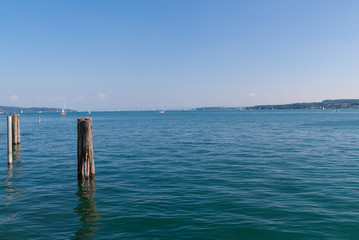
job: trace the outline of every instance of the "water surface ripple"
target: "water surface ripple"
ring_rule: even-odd
[[[167,111],[164,115],[157,112],[127,112],[93,113],[94,143],[96,170],[96,181],[78,183],[76,177],[77,118],[89,116],[84,113],[73,113],[66,117],[48,113],[41,114],[41,125],[37,125],[37,114],[21,114],[21,145],[14,153],[14,164],[12,168],[7,167],[6,128],[6,115],[0,115],[0,179],[0,239],[87,239],[358,239],[359,205],[359,110],[327,111],[312,110],[293,111],[251,111],[183,112]]]

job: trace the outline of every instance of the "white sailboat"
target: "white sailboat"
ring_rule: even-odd
[[[65,109],[63,106],[61,112],[60,116],[67,116],[67,112],[66,114]]]

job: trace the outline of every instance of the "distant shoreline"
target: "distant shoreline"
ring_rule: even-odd
[[[359,99],[338,99],[336,100],[325,100],[321,102],[299,103],[286,104],[278,105],[259,105],[248,107],[202,107],[194,109],[197,111],[204,111],[235,110],[278,110],[283,109],[281,110],[290,109],[359,109]]]
[[[294,103],[289,104],[273,105],[260,105],[245,107],[201,107],[190,109],[186,109],[186,111],[213,111],[232,110],[236,111],[249,110],[278,110],[301,109],[359,109],[359,99],[338,99],[334,100],[325,100],[321,102]],[[35,107],[26,107],[4,106],[0,106],[0,113],[34,113],[57,112],[61,112],[61,108]],[[66,108],[66,112],[78,112],[77,110],[67,109]],[[177,109],[173,109],[173,111],[180,111]],[[138,111],[137,109],[132,111]]]
[[[19,112],[28,113],[35,113],[54,112],[61,112],[62,109],[60,108],[56,108],[38,107],[31,107],[27,108],[23,107],[5,106],[0,106],[0,113],[21,113]],[[77,112],[76,110],[66,109],[66,112]]]

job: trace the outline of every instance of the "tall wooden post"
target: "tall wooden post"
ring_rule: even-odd
[[[17,125],[16,114],[12,114],[11,116],[12,122],[12,144],[15,144],[13,145],[17,144]]]
[[[19,114],[13,114],[12,117],[12,141],[14,145],[15,145],[20,143],[20,119]]]
[[[40,116],[38,116],[38,122],[39,126],[41,121],[40,120]]]
[[[20,116],[21,115],[17,114],[17,144],[20,144]]]
[[[8,164],[11,165],[13,160],[12,157],[12,143],[13,145],[12,140],[12,118],[13,117],[9,116],[7,118],[7,127],[8,143]]]
[[[87,179],[90,177],[94,180],[95,174],[94,154],[93,151],[93,137],[92,118],[83,118],[78,120],[77,128],[78,134],[78,153],[77,151],[78,157],[78,178],[79,180],[84,178]]]

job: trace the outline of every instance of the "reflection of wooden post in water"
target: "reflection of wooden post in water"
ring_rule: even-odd
[[[8,196],[5,196],[5,199],[8,201],[4,204],[6,205],[9,205],[11,201],[11,200],[15,198],[14,193],[16,193],[16,188],[14,187],[14,183],[11,181],[13,177],[13,168],[11,167],[12,168],[8,168],[7,174],[8,174],[4,182],[5,188],[6,186],[6,191],[8,194]]]
[[[9,166],[12,165],[13,160],[12,157],[12,118],[13,117],[9,116],[7,118],[7,126],[8,142],[8,162]]]
[[[78,191],[76,194],[79,198],[79,202],[77,206],[74,210],[80,217],[81,226],[75,234],[75,236],[71,239],[92,239],[92,234],[99,228],[93,222],[100,216],[96,210],[96,203],[93,199],[95,195],[95,190],[94,179],[93,178],[89,181],[78,180]]]
[[[13,148],[13,160],[16,162],[20,162],[18,161],[20,154],[21,156],[20,151],[20,144],[16,145],[14,145]]]
[[[94,156],[93,151],[93,137],[92,118],[83,118],[78,120],[77,128],[78,132],[78,152],[77,158],[78,156],[78,178],[79,180],[84,178],[84,176],[87,180],[90,176],[93,180],[95,176]]]
[[[20,164],[17,164],[13,166],[15,167],[9,166],[9,167],[7,171],[7,176],[4,180],[4,183],[1,190],[5,190],[7,194],[5,196],[4,194],[5,201],[2,203],[6,206],[12,204],[12,201],[20,196],[21,196],[21,191],[18,190],[15,184],[14,178],[18,175],[22,173],[19,170]],[[2,213],[2,216],[6,217],[6,221],[8,222],[12,222],[16,220],[17,216],[22,215],[15,211],[15,212],[11,210],[13,208],[10,208],[6,207]]]
[[[11,168],[8,168],[8,175],[4,181],[4,183],[5,189],[8,194],[5,198],[7,201],[5,204],[5,205],[9,205],[11,201],[12,200],[17,197],[18,193],[18,191],[12,180],[12,179],[14,176],[14,170],[11,166]]]

